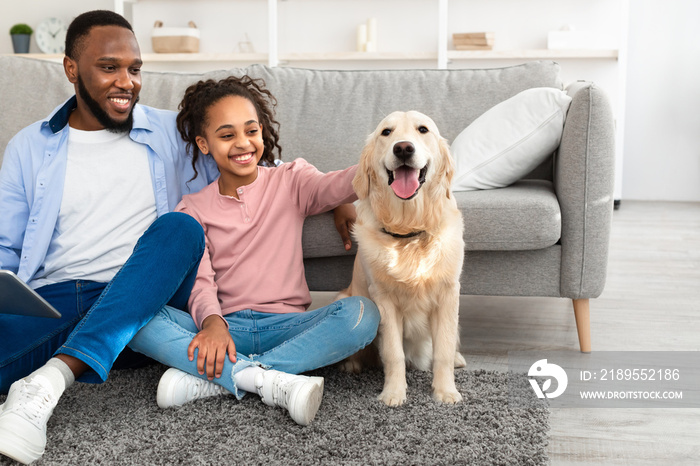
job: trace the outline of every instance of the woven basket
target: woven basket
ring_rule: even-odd
[[[189,27],[183,28],[163,27],[162,21],[156,21],[152,34],[152,47],[155,53],[199,53],[199,43],[200,31],[192,21],[189,22]]]

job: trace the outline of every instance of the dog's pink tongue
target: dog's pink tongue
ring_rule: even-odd
[[[402,166],[394,171],[394,180],[391,187],[397,196],[403,199],[407,199],[414,195],[420,186],[419,177],[419,170],[404,166]]]

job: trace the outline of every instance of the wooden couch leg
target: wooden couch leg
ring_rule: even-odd
[[[589,299],[573,299],[573,304],[576,324],[581,352],[587,353],[591,352],[591,342],[590,319]]]

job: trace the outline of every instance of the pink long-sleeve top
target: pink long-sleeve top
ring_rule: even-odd
[[[175,209],[191,215],[203,226],[206,243],[205,249],[189,301],[189,309],[196,324],[201,330],[203,321],[210,315],[222,316],[245,309],[274,313],[302,312],[308,308],[311,298],[305,278],[301,243],[302,229],[305,217],[330,210],[342,204],[357,200],[351,182],[358,167],[324,174],[303,159],[275,167],[258,167],[258,177],[254,182],[238,189],[238,199],[220,194],[217,180],[197,193],[185,196]]]

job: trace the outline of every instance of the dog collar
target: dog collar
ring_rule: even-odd
[[[425,232],[423,231],[416,231],[406,234],[399,234],[391,232],[388,231],[383,228],[381,230],[382,232],[392,236],[392,237],[404,239],[407,238],[411,238],[419,235]]]

